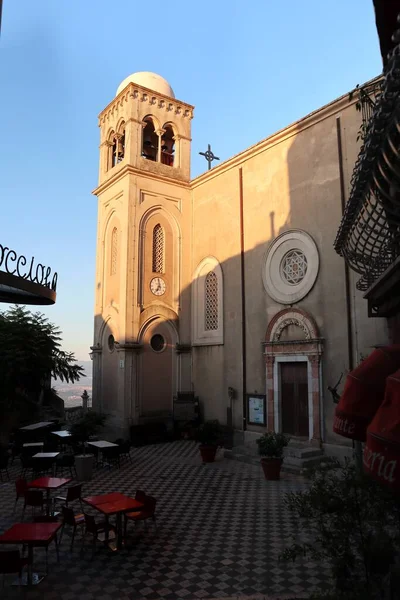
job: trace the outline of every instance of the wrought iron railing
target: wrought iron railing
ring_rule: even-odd
[[[354,271],[362,275],[357,285],[358,289],[365,290],[381,275],[400,253],[400,105],[400,46],[396,46],[389,61],[381,93],[374,104],[368,103],[362,95],[366,118],[371,115],[365,127],[364,141],[355,165],[351,182],[351,191],[334,245],[337,252],[344,257]]]

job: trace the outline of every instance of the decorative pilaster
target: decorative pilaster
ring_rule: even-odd
[[[319,443],[321,442],[320,408],[320,360],[321,356],[318,354],[313,354],[308,357],[311,369],[312,394],[313,416],[313,439]]]
[[[90,347],[90,357],[93,363],[92,368],[92,407],[99,412],[103,412],[103,407],[101,391],[101,362],[102,348],[99,343],[94,346]]]
[[[275,357],[272,355],[266,355],[266,387],[267,417],[267,429],[270,431],[274,431],[274,375],[273,373],[274,369]]]

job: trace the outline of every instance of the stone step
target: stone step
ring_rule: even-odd
[[[284,453],[284,459],[282,467],[283,471],[294,473],[301,473],[309,468],[317,466],[323,461],[324,455],[321,449],[308,446],[301,444],[297,444],[286,447]],[[257,451],[257,447],[252,444],[239,446],[224,451],[224,457],[229,459],[254,465],[260,465],[260,457]]]
[[[284,457],[294,457],[300,459],[307,459],[324,455],[320,448],[308,446],[309,447],[299,447],[288,445],[284,450]]]

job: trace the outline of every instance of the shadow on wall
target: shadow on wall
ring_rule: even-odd
[[[336,119],[334,115],[251,158],[226,172],[223,164],[214,171],[216,176],[194,187],[194,205],[193,274],[198,275],[181,291],[179,315],[155,300],[151,316],[139,339],[120,339],[111,319],[104,323],[101,315],[96,315],[96,331],[100,332],[94,348],[93,399],[103,397],[101,409],[118,419],[122,413],[133,422],[146,411],[139,398],[145,397],[151,413],[171,410],[171,399],[178,389],[186,391],[191,387],[200,399],[205,417],[227,421],[227,409],[232,408],[234,427],[242,429],[243,392],[266,394],[266,365],[263,346],[269,322],[278,312],[292,305],[275,300],[266,292],[266,260],[269,249],[277,237],[291,230],[301,230],[310,235],[319,250],[319,272],[310,292],[293,305],[309,314],[317,323],[323,342],[322,370],[323,374],[322,399],[325,426],[323,436],[326,441],[343,443],[343,439],[331,433],[334,405],[329,394],[324,400],[325,391],[348,367],[348,324],[346,320],[346,296],[343,260],[334,252],[333,243],[341,216],[341,204]],[[377,330],[372,325],[368,327],[367,306],[359,293],[352,308],[353,325],[359,332],[354,351],[367,353],[370,345],[376,341]],[[355,157],[358,120],[353,119],[347,136],[355,147],[346,150],[346,156]],[[243,194],[243,253],[241,253],[241,175]],[[352,167],[350,163],[346,179],[347,186]],[[241,319],[244,298],[246,318]],[[242,274],[244,278],[244,294],[242,294]]]

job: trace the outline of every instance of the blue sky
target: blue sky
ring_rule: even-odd
[[[211,144],[216,154],[224,160],[377,75],[382,69],[374,18],[372,0],[337,0],[333,3],[314,0],[280,2],[269,0],[219,0],[215,3],[154,0],[149,3],[124,0],[114,3],[107,0],[4,0],[0,62],[0,108],[2,133],[0,137],[1,193],[0,242],[57,270],[59,274],[57,304],[42,310],[62,329],[65,348],[74,351],[80,360],[88,360],[89,347],[92,342],[97,201],[91,194],[97,183],[99,131],[96,116],[111,101],[120,82],[132,72],[145,70],[159,73],[170,82],[178,99],[196,105],[192,133],[192,177],[206,170],[205,160],[197,154]]]

